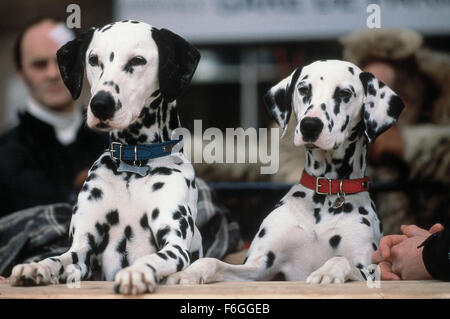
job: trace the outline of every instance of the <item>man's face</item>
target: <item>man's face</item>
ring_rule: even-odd
[[[28,87],[31,95],[35,100],[44,106],[55,111],[67,111],[72,108],[73,102],[70,94],[63,82],[60,75],[56,58],[56,53],[60,46],[51,36],[50,32],[53,30],[56,24],[50,21],[45,21],[30,28],[24,35],[21,48],[22,54],[22,68],[18,73]]]

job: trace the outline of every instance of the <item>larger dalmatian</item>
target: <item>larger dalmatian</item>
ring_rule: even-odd
[[[377,246],[382,235],[382,226],[377,217],[376,210],[368,192],[369,180],[365,177],[367,144],[390,127],[398,118],[404,106],[400,98],[389,88],[369,73],[363,72],[356,66],[348,62],[335,60],[322,60],[295,70],[292,74],[270,89],[265,98],[267,108],[279,125],[286,131],[290,116],[293,110],[297,120],[294,138],[295,145],[306,147],[306,164],[299,184],[294,185],[262,223],[250,246],[246,260],[243,265],[230,265],[216,259],[209,258],[199,259],[184,271],[171,275],[168,279],[168,283],[183,283],[187,282],[204,283],[218,281],[253,280],[268,280],[282,277],[291,281],[306,281],[310,283],[342,283],[348,280],[362,280],[371,277],[375,269],[371,263],[371,257]]]
[[[14,266],[10,280],[12,286],[49,284],[80,279],[101,279],[115,282],[115,292],[125,294],[136,294],[154,291],[158,282],[167,276],[183,269],[193,261],[202,256],[201,235],[195,224],[197,212],[197,192],[193,167],[170,139],[174,130],[180,126],[176,106],[176,99],[190,83],[200,58],[199,52],[181,37],[165,29],[158,29],[142,22],[126,20],[91,30],[63,46],[57,53],[59,65],[63,80],[75,100],[80,95],[85,67],[92,95],[87,112],[87,123],[90,128],[110,132],[111,149],[104,152],[91,168],[74,208],[70,228],[71,247],[66,253],[34,263]],[[133,150],[135,155],[141,152],[140,145],[153,145],[160,156],[146,160],[135,159],[125,160],[125,147],[140,146]]]

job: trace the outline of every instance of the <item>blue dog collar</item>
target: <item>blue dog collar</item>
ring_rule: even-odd
[[[135,162],[166,156],[171,154],[174,147],[178,143],[182,142],[183,137],[181,136],[179,139],[166,141],[166,142],[150,144],[127,145],[117,142],[111,142],[109,150],[111,158],[122,161],[124,160],[135,161]]]

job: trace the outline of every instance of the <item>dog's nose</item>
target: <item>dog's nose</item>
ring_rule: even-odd
[[[300,123],[300,130],[302,134],[304,142],[313,142],[317,140],[324,126],[322,121],[318,118],[309,117],[305,117]]]
[[[105,91],[100,91],[93,97],[90,104],[92,113],[100,120],[104,120],[112,118],[114,114],[115,108],[115,103],[113,98],[111,94]]]

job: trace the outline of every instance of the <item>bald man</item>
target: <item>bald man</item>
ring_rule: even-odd
[[[0,217],[15,211],[35,206],[62,202],[73,203],[86,175],[87,170],[103,149],[107,147],[107,137],[88,130],[83,124],[83,111],[81,106],[74,103],[60,76],[55,53],[64,44],[74,38],[73,33],[63,24],[50,19],[41,19],[27,27],[18,37],[14,52],[14,59],[18,75],[28,89],[29,95],[23,103],[27,106],[19,114],[19,125],[0,137]]]

